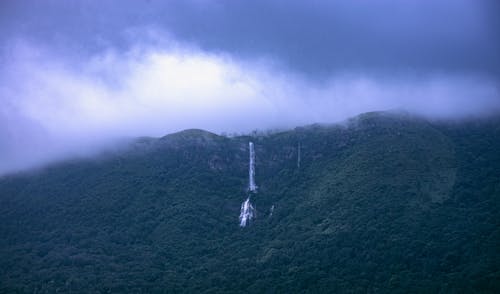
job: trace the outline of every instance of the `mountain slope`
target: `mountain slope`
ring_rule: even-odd
[[[36,172],[0,178],[0,290],[6,292],[209,292],[381,292],[498,292],[500,287],[500,216],[500,125],[498,120],[460,123],[433,123],[409,116],[386,113],[367,113],[340,125],[323,126],[315,125],[273,134],[227,138],[199,130],[188,130],[158,139],[144,138],[135,142],[125,151],[103,155],[94,159],[68,162]],[[248,171],[248,144],[251,139],[256,145],[256,180],[260,190],[251,198],[257,209],[257,219],[247,228],[238,227],[238,216],[241,202],[245,200]],[[300,167],[296,164],[300,145]]]

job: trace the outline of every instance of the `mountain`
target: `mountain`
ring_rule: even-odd
[[[234,137],[226,137],[199,130],[188,130],[160,138],[140,138],[120,151],[109,152],[91,159],[72,160],[39,170],[0,177],[0,293],[64,293],[68,292],[101,293],[179,293],[225,293],[254,292],[259,293],[378,292],[413,293],[500,292],[500,119],[496,118],[458,122],[430,121],[408,115],[381,112],[364,114],[337,125],[313,125],[286,131]],[[247,198],[249,140],[255,144],[257,193],[251,196],[257,217],[245,229],[238,226],[240,204]]]

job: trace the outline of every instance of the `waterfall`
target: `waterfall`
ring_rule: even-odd
[[[255,177],[255,155],[254,146],[252,142],[249,142],[249,185],[248,190],[255,193],[257,188],[254,177]]]
[[[255,209],[251,202],[250,203],[250,198],[251,194],[249,194],[246,200],[242,203],[239,218],[241,227],[246,227],[249,223],[251,219],[255,217]],[[253,142],[249,142],[249,178],[248,193],[256,193],[257,188],[254,177],[255,175],[255,154]]]
[[[297,149],[297,168],[300,168],[301,154],[301,145],[299,141]]]
[[[270,209],[269,218],[272,217],[274,211],[275,205],[272,205]]]
[[[250,196],[249,196],[246,201],[242,203],[241,207],[240,218],[239,216],[240,221],[240,225],[241,227],[245,227],[250,221],[254,216],[254,208],[250,201]]]

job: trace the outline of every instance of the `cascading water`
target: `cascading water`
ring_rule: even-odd
[[[252,142],[249,142],[249,157],[250,155],[249,162],[249,185],[248,190],[255,193],[257,188],[254,178],[255,174],[255,165],[254,167],[255,161],[255,155],[254,146]]]
[[[254,208],[250,202],[250,197],[248,197],[246,201],[242,203],[241,208],[240,215],[239,220],[240,218],[240,225],[241,227],[245,227],[250,221],[254,216]]]
[[[269,218],[273,216],[273,212],[274,212],[275,205],[272,205],[270,209]]]
[[[249,194],[245,202],[242,203],[239,218],[241,227],[246,227],[249,223],[251,219],[255,217],[255,210],[254,206],[250,202],[251,193],[256,193],[257,188],[254,177],[255,175],[255,157],[254,146],[252,142],[249,142],[249,156],[250,154],[249,163],[249,184],[248,188]]]

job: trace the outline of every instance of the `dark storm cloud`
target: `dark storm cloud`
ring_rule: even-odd
[[[168,17],[169,27],[178,37],[190,39],[211,50],[223,50],[251,56],[260,55],[277,56],[292,67],[312,73],[328,73],[345,69],[368,70],[392,70],[475,71],[499,74],[500,26],[494,26],[500,15],[494,2],[470,1],[354,1],[253,1],[251,7],[241,2],[227,1],[223,4],[194,8],[185,4],[177,15]]]
[[[345,0],[335,1],[283,1],[273,0],[235,1],[150,1],[3,1],[2,18],[3,35],[20,35],[63,46],[60,50],[71,48],[73,54],[84,54],[112,46],[124,48],[141,38],[148,39],[139,28],[149,27],[172,35],[178,40],[195,44],[205,50],[228,53],[243,58],[267,58],[301,72],[318,76],[346,70],[367,71],[390,71],[421,72],[436,71],[471,72],[498,76],[500,71],[500,4],[493,0],[384,0],[362,1]]]

